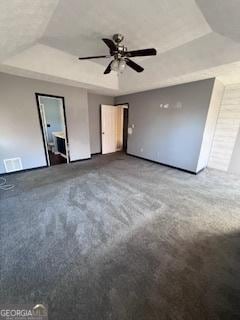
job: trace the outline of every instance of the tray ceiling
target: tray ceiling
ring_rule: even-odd
[[[0,70],[16,74],[45,79],[81,86],[104,93],[116,95],[215,76],[220,78],[226,83],[240,82],[240,78],[233,72],[240,59],[240,20],[238,16],[240,8],[240,3],[234,0],[183,0],[140,0],[136,2],[127,0],[116,1],[108,0],[50,0],[46,1],[38,0],[13,0],[0,2]],[[101,40],[102,37],[111,37],[116,31],[125,35],[125,42],[129,49],[139,49],[149,47],[155,47],[158,51],[157,57],[135,58],[146,70],[141,74],[137,74],[128,68],[120,77],[114,73],[103,75],[104,69],[110,60],[78,61],[77,56],[107,54],[108,50]]]

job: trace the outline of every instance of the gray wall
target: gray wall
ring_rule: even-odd
[[[129,126],[134,126],[133,130],[133,134],[128,136],[128,153],[148,159],[191,171],[196,172],[206,121],[214,83],[214,79],[200,81],[138,93],[115,98],[115,103],[129,103]],[[168,104],[168,108],[163,107]]]
[[[90,144],[91,154],[97,153],[101,152],[101,145],[100,138],[101,140],[100,127],[100,106],[101,104],[112,105],[114,104],[114,98],[109,96],[100,95],[89,93],[88,96],[89,124],[90,140]]]
[[[32,168],[46,165],[44,150],[39,121],[35,96],[35,92],[63,96],[65,97],[66,111],[66,118],[68,129],[70,152],[70,160],[76,160],[90,157],[89,128],[87,90],[58,84],[56,84],[44,81],[36,80],[0,73],[0,174],[5,172],[3,163],[3,159],[17,157],[21,157],[24,169]]]

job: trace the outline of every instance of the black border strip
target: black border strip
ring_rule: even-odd
[[[102,152],[98,152],[94,153],[91,153],[91,156],[100,155],[101,153]]]
[[[196,175],[205,169],[205,168],[202,169],[197,172],[177,167],[163,163],[159,162],[149,159],[143,157],[128,153],[125,153],[129,156],[130,156],[143,160],[147,161],[160,165],[174,169],[185,172],[191,174]]]
[[[93,158],[89,157],[87,158],[80,159],[74,160],[72,160],[71,163],[79,162],[84,161],[90,160]]]
[[[18,174],[30,171],[38,170],[43,169],[45,169],[49,167],[45,165],[46,166],[41,166],[32,168],[24,169],[10,172],[0,173],[0,176],[6,176],[14,174]]]

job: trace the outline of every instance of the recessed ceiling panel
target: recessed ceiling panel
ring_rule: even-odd
[[[75,56],[69,54],[57,49],[40,44],[37,44],[6,60],[2,66],[7,67],[18,68],[23,70],[30,71],[47,76],[59,77],[60,78],[81,83],[84,88],[86,84],[89,87],[100,87],[112,90],[116,90],[119,88],[117,74],[112,72],[107,78],[103,73],[105,68],[102,66],[91,61],[78,61]]]
[[[240,44],[237,43],[216,33],[212,33],[177,48],[161,54],[153,60],[142,61],[141,64],[145,69],[143,73],[138,74],[129,69],[128,69],[120,76],[120,90],[124,92],[136,90],[136,91],[145,90],[159,85],[164,83],[168,83],[172,79],[176,80],[176,78],[184,76],[188,74],[199,72],[200,74],[202,70],[204,70],[238,61],[240,56]]]
[[[204,15],[210,26],[214,31],[226,37],[228,37],[236,41],[240,42],[240,0],[195,0]]]
[[[3,0],[0,3],[0,70],[35,76],[40,78],[72,84],[118,94],[123,93],[140,91],[182,82],[217,76],[228,81],[238,81],[238,76],[240,53],[240,24],[239,20],[240,2],[236,0],[140,0],[136,1],[124,0],[119,1],[104,0]],[[104,37],[111,38],[114,33],[122,33],[125,37],[124,42],[130,50],[153,47],[158,50],[158,56],[133,58],[133,60],[145,68],[144,72],[139,74],[127,68],[123,74],[118,76],[112,72],[108,75],[103,75],[104,70],[109,62],[109,58],[92,61],[78,61],[77,56],[86,56],[108,54],[108,48],[100,39]]]
[[[151,47],[155,47],[161,52],[171,49],[202,36],[211,31],[201,12],[196,4],[194,0],[150,0],[133,1],[125,0],[118,1],[106,0],[97,1],[95,0],[60,0],[59,4],[43,36],[41,41],[46,44],[78,56],[105,54],[109,51],[101,40],[102,37],[111,37],[115,33],[122,33],[125,37],[125,43],[131,49],[135,49]]]
[[[50,0],[46,1],[40,0],[2,0],[0,3],[0,61],[12,55],[17,53],[36,42],[42,35],[58,3],[58,0]]]

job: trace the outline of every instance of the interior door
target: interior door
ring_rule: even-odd
[[[102,133],[101,131],[102,137],[102,154],[111,153],[117,151],[116,135],[117,131],[117,120],[116,122],[117,116],[117,109],[115,106],[107,105],[101,105],[101,125]]]

